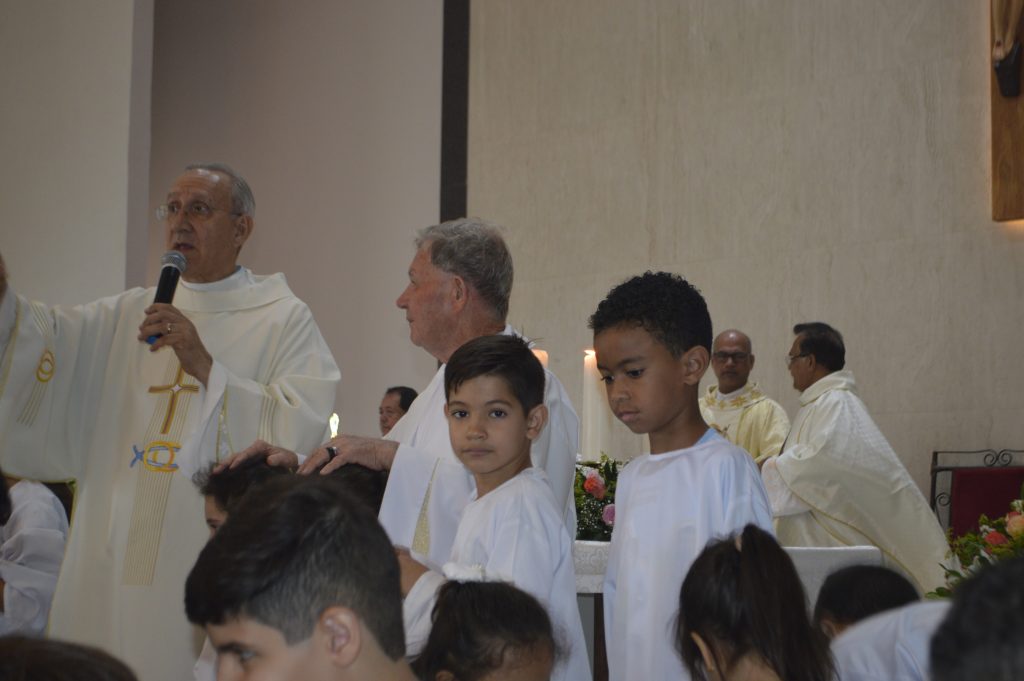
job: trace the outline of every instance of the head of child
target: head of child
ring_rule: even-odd
[[[547,420],[547,410],[543,403],[545,376],[543,368],[525,341],[513,336],[484,336],[467,342],[452,354],[445,369],[446,414],[453,451],[475,478],[479,497],[491,491],[531,465],[530,448],[532,441],[538,437]]]
[[[250,492],[201,552],[185,584],[185,605],[189,620],[204,628],[218,654],[217,670],[220,681],[252,680],[299,681],[412,678],[403,656],[405,651],[398,563],[392,545],[374,516],[364,505],[338,494],[336,484],[319,476],[283,476]]]
[[[853,624],[879,613],[915,602],[920,598],[914,586],[907,578],[891,569],[876,565],[851,565],[837,570],[829,574],[818,593],[814,609],[814,622],[829,638],[833,638]]]
[[[286,468],[269,465],[265,459],[257,457],[245,460],[238,466],[214,473],[215,463],[195,474],[193,482],[204,497],[206,522],[212,537],[227,518],[231,511],[249,491],[276,477],[289,474]]]
[[[652,454],[658,454],[693,445],[707,429],[699,410],[699,383],[709,365],[712,340],[712,325],[705,301],[697,289],[679,276],[663,272],[648,272],[614,287],[590,318],[598,369],[605,383],[609,404],[615,415],[635,433],[648,433]]]
[[[690,568],[680,592],[675,644],[692,678],[702,681],[733,681],[739,679],[758,681],[827,681],[832,678],[833,665],[827,638],[810,623],[804,590],[791,560],[771,535],[753,525],[747,525],[742,534],[709,543]]]
[[[432,617],[433,625],[428,641],[413,665],[421,681],[547,681],[559,656],[549,616],[542,605],[532,596],[509,584],[498,582],[465,582],[449,581],[439,590]]]

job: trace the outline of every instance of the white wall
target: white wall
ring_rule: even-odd
[[[925,491],[930,452],[937,448],[1024,447],[1024,362],[1018,358],[1024,326],[1024,230],[990,221],[989,3],[954,0],[904,0],[752,2],[748,0],[566,0],[558,3],[479,0],[472,4],[469,211],[509,226],[517,271],[510,318],[545,343],[555,370],[576,400],[581,393],[582,349],[591,343],[586,320],[611,285],[649,268],[679,271],[704,290],[716,328],[740,327],[752,335],[758,360],[753,376],[794,415],[798,403],[783,361],[796,321],[827,320],[843,332],[862,396],[882,429]]]
[[[79,303],[123,290],[145,253],[145,195],[148,172],[148,108],[153,0],[110,0],[100,3],[0,0],[0,202],[0,244],[14,287],[30,297],[54,303]]]
[[[301,4],[284,0],[159,0],[156,5],[153,89],[151,208],[156,208],[184,164],[197,161],[225,161],[248,179],[256,196],[256,229],[240,260],[258,273],[283,271],[295,293],[309,304],[343,372],[337,406],[343,431],[377,436],[376,409],[386,387],[395,383],[425,388],[436,366],[430,356],[410,344],[404,315],[393,303],[405,285],[414,229],[436,222],[438,218],[442,32],[442,0],[304,0]],[[161,226],[151,219],[149,281],[155,280],[158,258],[164,247]]]

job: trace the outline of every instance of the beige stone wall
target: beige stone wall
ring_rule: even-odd
[[[518,268],[511,320],[541,341],[574,400],[581,399],[582,349],[591,343],[585,320],[611,285],[648,268],[679,272],[702,288],[718,330],[737,325],[752,335],[758,360],[753,376],[794,415],[798,403],[783,361],[795,322],[821,319],[835,325],[846,335],[849,362],[871,413],[925,491],[930,453],[934,448],[1024,447],[1024,359],[1020,357],[1024,324],[1024,227],[990,222],[990,143],[987,3],[935,0],[751,2],[747,0],[562,0],[558,2],[478,0],[472,4],[469,211],[507,225]],[[635,439],[622,437],[623,454],[637,448]]]

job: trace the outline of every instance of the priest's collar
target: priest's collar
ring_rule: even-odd
[[[852,372],[845,369],[828,374],[817,381],[805,390],[800,396],[800,402],[802,406],[810,403],[831,390],[846,390],[856,394],[856,383]]]
[[[241,266],[236,266],[235,271],[229,276],[215,282],[203,283],[194,283],[181,279],[180,284],[184,287],[194,291],[201,292],[227,291],[239,288],[250,282],[248,276],[249,271]]]
[[[718,386],[710,386],[706,398],[707,406],[713,409],[732,409],[745,407],[753,404],[765,398],[764,394],[759,388],[755,382],[749,382],[741,388],[730,393],[722,393],[718,390]]]

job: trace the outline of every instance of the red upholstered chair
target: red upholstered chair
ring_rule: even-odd
[[[1012,500],[1019,498],[1024,480],[1024,451],[1004,449],[998,452],[992,449],[969,451],[933,451],[931,474],[931,503],[943,528],[952,530],[955,537],[977,529],[977,520],[982,513],[995,518],[1006,513]]]

